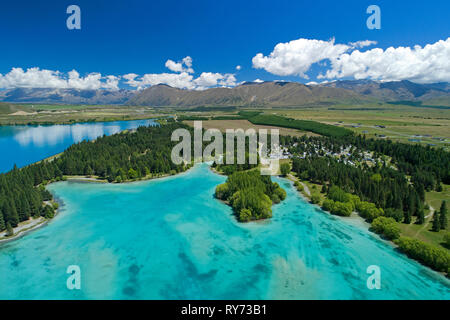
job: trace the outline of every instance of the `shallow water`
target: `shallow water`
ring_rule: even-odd
[[[71,145],[84,140],[91,140],[103,135],[110,135],[128,129],[133,129],[142,126],[155,125],[156,123],[152,120],[132,120],[130,121],[100,122],[86,123],[80,123],[68,125],[30,125],[8,126],[0,126],[0,148],[1,152],[0,163],[0,172],[5,172],[11,170],[15,164],[21,167],[41,160],[61,152]]]
[[[212,173],[206,164],[202,164],[181,175],[156,180],[124,184],[105,184],[61,182],[50,185],[49,189],[65,203],[62,212],[48,225],[16,241],[0,246],[0,299],[400,299],[450,299],[450,282],[442,276],[396,252],[390,245],[371,233],[357,220],[337,218],[323,212],[300,198],[288,179],[274,178],[287,192],[287,200],[273,207],[273,219],[266,222],[242,224],[236,222],[229,207],[213,198],[215,186],[226,178]],[[66,285],[68,265],[79,265],[81,269],[81,290],[68,290]],[[366,285],[368,275],[365,271],[369,265],[378,265],[381,269],[381,290],[369,290]]]

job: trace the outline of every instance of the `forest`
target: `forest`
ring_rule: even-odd
[[[247,116],[248,116],[247,120],[254,124],[261,125],[267,125],[290,128],[316,133],[324,136],[333,137],[340,137],[349,136],[353,135],[353,131],[345,128],[326,124],[314,121],[308,120],[302,120],[287,118],[279,116],[273,115],[266,115],[260,114],[256,115],[248,112]]]
[[[270,176],[261,175],[258,169],[248,171],[236,171],[229,176],[226,182],[217,186],[215,193],[216,198],[228,202],[231,206],[238,221],[243,222],[270,218],[272,214],[271,206],[282,201],[286,198],[286,192],[276,183],[272,182]]]
[[[21,168],[14,167],[10,172],[0,174],[0,231],[16,227],[19,222],[27,220],[31,217],[44,216],[51,219],[54,213],[55,205],[51,203],[52,195],[44,188],[48,182],[62,180],[64,175],[79,175],[96,176],[112,182],[122,182],[166,174],[173,174],[186,170],[188,166],[174,164],[170,157],[172,148],[176,143],[170,139],[173,130],[180,128],[191,130],[188,126],[177,123],[172,123],[159,127],[140,127],[134,131],[124,132],[109,136],[103,136],[94,141],[85,141],[72,145],[58,157],[48,161],[44,161]]]
[[[371,230],[396,243],[399,250],[411,257],[436,270],[450,274],[450,253],[446,249],[423,242],[419,240],[402,237],[397,222],[410,224],[416,216],[415,224],[424,224],[427,205],[425,201],[425,191],[442,191],[442,182],[448,183],[450,170],[450,154],[444,150],[418,145],[410,145],[383,140],[365,139],[364,135],[338,138],[322,137],[303,137],[299,138],[291,137],[280,137],[281,144],[290,146],[289,150],[294,154],[302,154],[306,156],[293,158],[293,170],[299,178],[323,185],[322,191],[328,196],[321,205],[323,209],[337,215],[348,216],[355,210],[371,224]],[[440,210],[435,212],[433,220],[433,231],[445,230],[447,226],[446,204],[443,200]],[[345,162],[328,154],[340,152],[345,148],[350,149],[349,156]],[[370,151],[374,153],[371,166],[358,156],[361,150],[365,152]]]

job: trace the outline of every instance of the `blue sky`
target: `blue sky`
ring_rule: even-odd
[[[374,47],[382,48],[433,44],[450,36],[450,1],[303,1],[267,0],[251,1],[204,1],[114,1],[77,0],[67,1],[17,1],[2,2],[0,10],[0,31],[3,47],[0,51],[0,73],[5,75],[13,68],[27,69],[33,67],[66,73],[74,69],[83,77],[90,73],[119,76],[135,72],[138,76],[171,72],[164,66],[168,59],[178,62],[187,55],[193,59],[194,79],[203,72],[234,74],[237,82],[258,79],[268,80],[281,79],[304,82],[324,80],[317,78],[317,74],[324,72],[331,62],[327,59],[311,65],[306,74],[309,79],[297,74],[270,72],[266,66],[270,61],[264,62],[264,67],[254,68],[253,57],[259,53],[268,56],[277,44],[302,38],[328,41],[334,37],[336,45],[365,40],[377,41],[375,46],[358,49],[364,51]],[[66,26],[66,7],[76,3],[81,9],[81,30],[68,30]],[[381,30],[369,30],[366,26],[366,8],[373,3],[381,8]],[[357,72],[340,69],[342,78],[354,78]],[[411,75],[413,79],[429,79],[423,76]],[[444,75],[434,80],[446,80],[448,74]],[[243,66],[240,71],[236,70],[237,65]],[[394,77],[404,77],[395,73]]]

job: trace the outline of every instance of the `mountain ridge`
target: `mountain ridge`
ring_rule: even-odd
[[[314,87],[294,82],[269,82],[255,83],[248,82],[232,88],[212,88],[200,91],[196,90],[186,90],[174,88],[164,85],[156,85],[141,91],[131,98],[128,102],[129,105],[174,106],[182,106],[186,107],[206,105],[252,106],[289,106],[328,103],[336,101],[359,103],[368,102],[370,99],[361,95],[345,89],[337,88]]]
[[[237,106],[250,107],[254,106],[267,107],[310,106],[341,104],[361,104],[373,102],[387,102],[410,101],[419,104],[423,102],[432,101],[436,104],[450,105],[450,83],[444,83],[420,84],[405,80],[384,82],[368,80],[339,80],[320,84],[303,84],[296,82],[270,81],[262,82],[245,82],[233,88],[218,87],[201,90],[178,89],[161,83],[139,91],[123,89],[117,90],[107,90],[103,89],[95,90],[32,88],[17,88],[5,90],[0,90],[0,101],[10,103],[46,103],[51,104],[138,105],[159,107],[168,106],[182,107],[211,106]]]

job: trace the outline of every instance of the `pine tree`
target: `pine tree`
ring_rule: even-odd
[[[423,224],[425,221],[424,211],[423,209],[419,209],[418,214],[417,224]]]
[[[446,201],[444,200],[441,205],[440,210],[439,223],[440,221],[440,228],[445,230],[447,227],[447,215],[446,217],[447,210],[446,205]]]
[[[402,221],[406,224],[410,224],[411,222],[411,214],[410,210],[406,210],[405,212],[404,210],[404,221]]]
[[[7,233],[6,231],[6,236],[10,236],[14,235],[14,231],[10,223],[8,222],[7,221],[6,227]]]
[[[10,223],[10,225],[15,227],[18,225],[19,221],[19,217],[15,206],[13,201],[11,200],[10,200],[6,202],[5,210],[7,223]]]
[[[433,217],[433,221],[432,230],[435,232],[439,232],[440,228],[440,222],[439,215],[435,210]]]
[[[3,231],[6,227],[3,215],[2,210],[0,210],[0,231]]]

